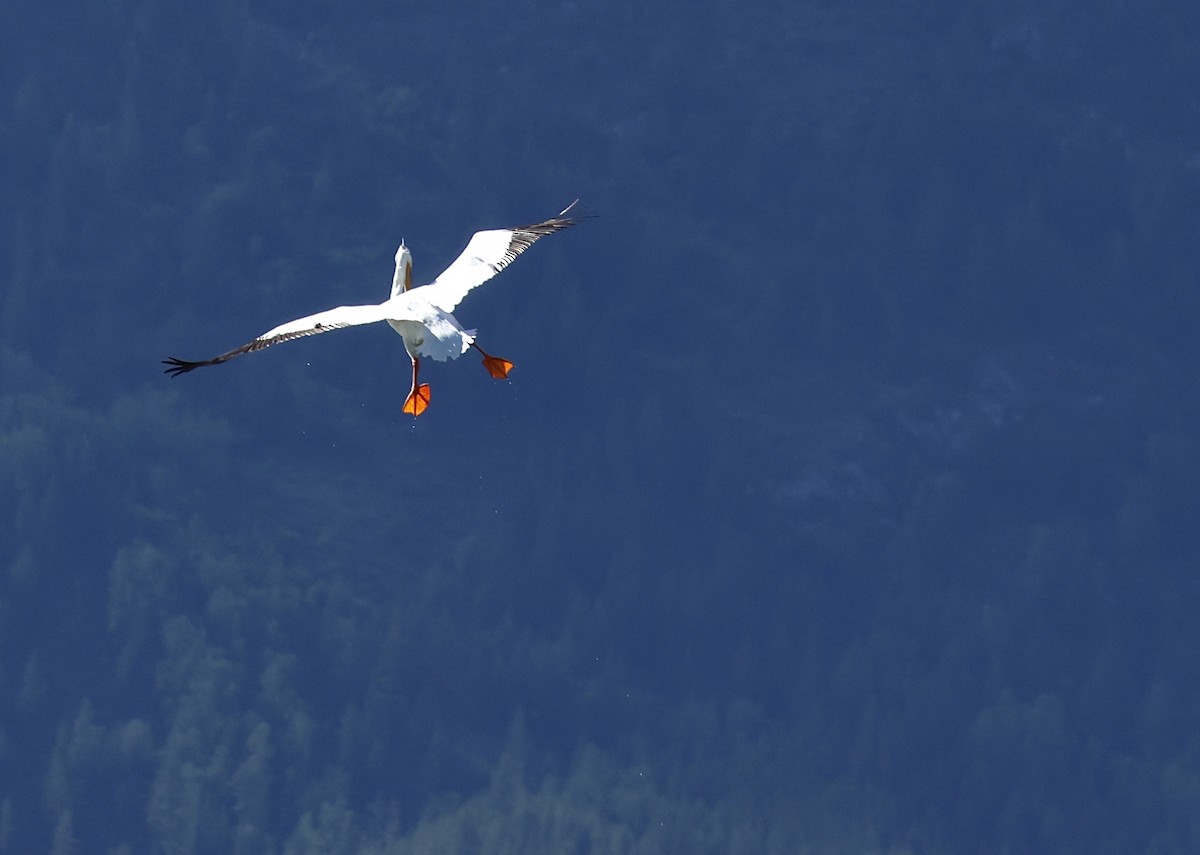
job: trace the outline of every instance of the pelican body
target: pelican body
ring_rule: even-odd
[[[200,367],[220,364],[243,354],[261,350],[278,343],[347,327],[385,321],[400,335],[412,364],[411,388],[402,410],[419,417],[430,403],[429,384],[419,382],[420,360],[424,358],[445,361],[457,358],[473,348],[483,355],[483,364],[493,378],[506,378],[514,363],[487,353],[475,342],[475,330],[465,330],[452,313],[467,293],[498,274],[538,239],[576,224],[580,218],[568,216],[578,199],[553,218],[532,225],[476,232],[456,260],[429,284],[412,287],[412,254],[402,240],[395,257],[396,266],[389,298],[381,304],[342,306],[287,322],[268,331],[240,347],[204,361],[187,361],[173,357],[163,360],[166,374],[177,376]]]

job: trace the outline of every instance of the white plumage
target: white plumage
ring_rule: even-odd
[[[411,284],[412,254],[402,241],[396,253],[396,266],[389,299],[378,305],[341,306],[288,322],[268,331],[240,347],[205,361],[186,361],[174,357],[164,360],[166,374],[177,376],[200,367],[219,364],[246,353],[257,351],[275,344],[336,329],[385,321],[400,335],[412,362],[412,387],[403,411],[419,416],[429,403],[429,386],[418,382],[419,363],[422,356],[440,361],[457,358],[473,347],[483,353],[483,363],[493,377],[505,378],[513,363],[486,353],[475,342],[475,330],[465,330],[451,312],[471,290],[495,276],[539,238],[576,224],[580,218],[567,216],[578,199],[553,218],[532,225],[476,232],[456,260],[432,282],[414,288]]]

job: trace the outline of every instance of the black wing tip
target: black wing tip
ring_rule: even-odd
[[[589,214],[580,214],[568,215],[576,206],[580,200],[576,199],[567,206],[556,216],[541,222],[517,228],[516,231],[529,232],[539,236],[550,234],[577,224],[584,220],[593,218],[597,215]]]
[[[168,376],[175,377],[210,363],[204,362],[194,362],[182,360],[175,357],[170,357],[161,361],[163,364],[169,366],[163,370]]]

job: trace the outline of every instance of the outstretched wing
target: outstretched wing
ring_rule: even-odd
[[[577,223],[582,218],[566,216],[579,200],[575,200],[556,216],[540,223],[508,229],[481,231],[474,234],[459,257],[432,282],[421,287],[423,296],[431,303],[446,312],[451,312],[469,291],[492,278],[511,263],[540,237],[559,231]]]
[[[384,320],[389,316],[385,303],[376,305],[342,306],[285,323],[263,334],[242,346],[208,360],[198,361],[187,361],[172,357],[162,361],[167,367],[164,372],[172,376],[177,376],[200,367],[220,364],[240,355],[264,349],[275,344],[351,326],[362,325]]]

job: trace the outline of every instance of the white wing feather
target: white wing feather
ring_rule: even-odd
[[[471,290],[489,280],[504,269],[539,238],[576,224],[580,219],[566,216],[578,201],[577,199],[555,217],[540,223],[508,229],[480,231],[474,234],[461,254],[433,281],[421,287],[423,295],[430,303],[447,312],[451,312]]]
[[[276,327],[254,339],[264,347],[282,341],[326,332],[330,330],[378,322],[389,318],[388,303],[381,304],[346,306],[342,306],[294,320]]]

